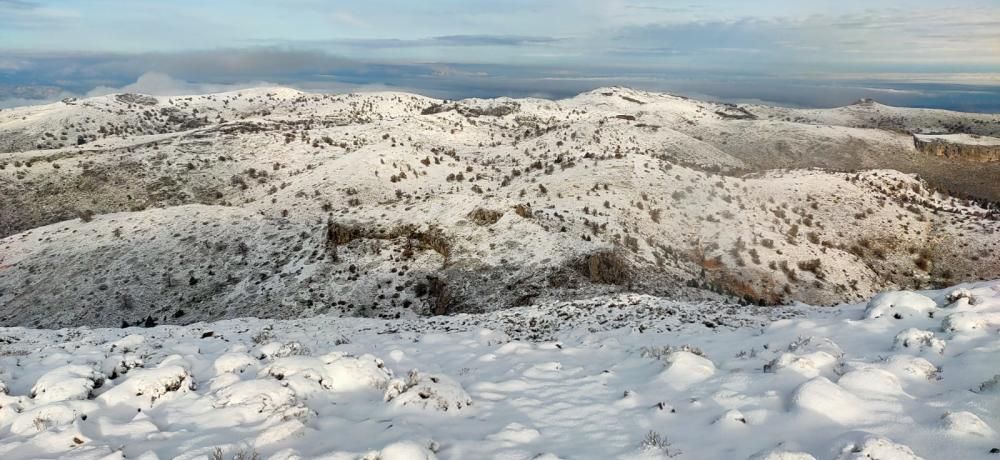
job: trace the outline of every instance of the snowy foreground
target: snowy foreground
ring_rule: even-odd
[[[757,459],[914,459],[999,458],[1000,398],[1000,280],[931,292],[881,294],[868,303],[834,308],[786,307],[770,309],[681,304],[642,296],[624,296],[503,311],[488,315],[393,321],[325,317],[291,321],[242,319],[180,327],[40,330],[0,328],[0,459],[48,458],[205,458],[484,459],[628,458]]]

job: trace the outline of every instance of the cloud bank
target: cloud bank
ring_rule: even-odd
[[[844,104],[858,97],[874,97],[901,104],[1000,112],[1000,7],[990,0],[956,0],[946,5],[925,0],[718,1],[702,5],[634,0],[569,0],[535,1],[435,0],[424,2],[373,0],[359,4],[335,5],[320,0],[180,2],[137,2],[121,0],[43,2],[31,0],[0,0],[0,100],[47,100],[62,94],[94,94],[112,89],[178,87],[190,92],[267,83],[320,91],[378,88],[409,90],[440,97],[541,95],[558,99],[598,86],[617,84],[732,100],[763,100],[790,105],[825,106]]]

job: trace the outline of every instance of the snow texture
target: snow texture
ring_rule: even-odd
[[[0,458],[7,460],[50,458],[97,459],[302,459],[306,458],[384,460],[496,458],[510,459],[669,458],[783,460],[834,459],[995,459],[1000,423],[1000,329],[994,319],[1000,312],[1000,280],[935,291],[885,293],[866,303],[832,307],[790,306],[746,311],[711,327],[677,318],[705,305],[673,305],[676,315],[659,314],[655,297],[600,297],[577,303],[557,303],[477,315],[391,320],[328,317],[288,320],[241,319],[154,328],[44,330],[0,327]]]

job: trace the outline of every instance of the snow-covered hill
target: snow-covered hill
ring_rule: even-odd
[[[136,459],[294,459],[301,458],[401,460],[439,458],[569,459],[648,458],[733,459],[990,459],[1000,446],[1000,282],[992,281],[927,292],[888,292],[860,304],[821,308],[805,306],[769,307],[686,303],[626,294],[574,302],[549,303],[485,314],[402,320],[320,317],[303,320],[242,319],[155,328],[39,330],[0,327],[0,459]]]
[[[0,324],[56,327],[82,324],[112,326],[146,320],[179,323],[249,316],[288,318],[327,314],[392,318],[422,314],[474,312],[620,292],[638,292],[693,300],[731,298],[765,305],[797,300],[826,304],[859,300],[885,288],[921,288],[1000,277],[1000,227],[994,202],[958,198],[944,192],[940,175],[959,176],[970,192],[1000,187],[998,163],[967,164],[917,152],[911,135],[865,126],[830,114],[874,110],[861,106],[813,113],[814,118],[782,119],[780,109],[727,105],[619,88],[600,89],[565,100],[512,99],[443,101],[398,92],[320,96],[277,87],[213,95],[166,98],[122,94],[0,112],[0,212]],[[963,114],[917,111],[918,128],[935,119],[946,125]],[[974,125],[988,135],[1000,122],[996,117],[976,116]]]
[[[769,119],[785,119],[789,121],[866,128],[884,129],[910,133],[934,134],[961,133],[995,137],[1000,136],[1000,128],[997,114],[960,113],[945,110],[905,108],[888,106],[869,99],[863,99],[851,105],[834,109],[794,109],[756,105],[747,106],[749,110],[754,111]]]

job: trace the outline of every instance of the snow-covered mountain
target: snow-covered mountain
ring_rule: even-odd
[[[863,459],[991,459],[1000,451],[1000,338],[1000,282],[992,281],[927,292],[888,292],[860,304],[821,308],[805,306],[762,307],[677,302],[636,295],[620,295],[510,309],[479,315],[458,315],[412,320],[321,317],[291,320],[240,319],[155,328],[41,330],[0,327],[0,459],[362,459],[367,460],[460,459]]]
[[[797,300],[820,304],[860,300],[885,289],[937,287],[961,281],[1000,278],[1000,229],[995,202],[1000,196],[1000,163],[942,157],[917,149],[913,134],[962,133],[980,140],[1000,133],[1000,116],[885,107],[868,101],[840,109],[806,110],[712,103],[621,88],[598,89],[567,100],[510,99],[443,101],[398,92],[322,96],[279,87],[211,95],[168,98],[123,94],[0,111],[0,285],[0,324],[51,327],[76,325],[113,326],[140,321],[179,323],[249,316],[288,318],[323,314],[393,318],[425,314],[489,311],[535,303],[631,292],[693,300],[739,299],[746,303],[774,304]]]

